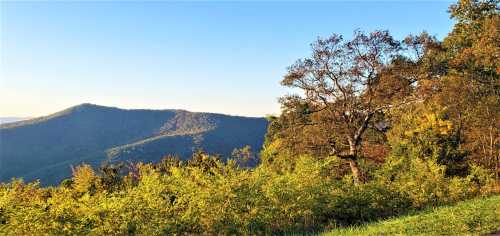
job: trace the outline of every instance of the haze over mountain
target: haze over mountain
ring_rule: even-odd
[[[0,117],[0,124],[10,123],[29,119],[31,118],[27,117]]]
[[[154,162],[169,154],[176,155],[184,159],[189,158],[194,151],[201,149],[209,153],[220,154],[224,157],[228,157],[234,148],[239,148],[249,144],[255,150],[259,149],[262,145],[268,122],[263,118],[256,118],[233,116],[219,114],[190,112],[182,110],[130,110],[87,104],[81,104],[45,117],[5,124],[0,125],[0,181],[7,181],[14,177],[21,177],[27,181],[38,179],[44,184],[56,184],[71,174],[71,166],[85,163],[97,166],[106,160],[117,161],[133,161]]]

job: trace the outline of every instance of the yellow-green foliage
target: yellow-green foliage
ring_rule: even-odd
[[[93,192],[95,191],[97,186],[96,186],[98,178],[97,177],[93,169],[88,165],[84,164],[73,169],[73,188],[76,192],[80,193]]]
[[[36,183],[24,183],[19,180],[0,185],[0,234],[15,235],[146,235],[185,234],[278,234],[288,232],[303,232],[323,230],[329,227],[356,224],[401,214],[431,204],[448,203],[478,194],[487,185],[492,183],[491,176],[477,168],[466,177],[445,176],[443,166],[416,158],[411,164],[422,171],[397,176],[395,181],[389,181],[386,175],[368,183],[356,186],[335,176],[334,171],[340,160],[336,158],[319,159],[309,156],[299,156],[285,168],[277,168],[271,164],[261,165],[253,169],[239,168],[233,160],[225,164],[210,156],[198,153],[194,161],[186,163],[167,161],[163,165],[141,164],[136,165],[112,187],[103,184],[108,177],[85,165],[75,168],[73,179],[57,187],[42,188]]]
[[[401,165],[393,164],[393,171],[398,173],[390,176],[383,176],[384,181],[390,186],[407,195],[412,201],[414,207],[422,207],[431,204],[435,205],[452,202],[464,199],[475,194],[475,190],[469,178],[453,177],[446,177],[445,172],[446,166],[437,164],[434,160],[413,159],[408,161],[408,168],[401,168]]]
[[[123,179],[138,178],[134,181],[123,181],[123,186],[115,191],[110,191],[100,186],[103,177],[97,175],[90,167],[85,165],[75,168],[72,184],[53,188],[40,188],[36,183],[26,184],[19,181],[1,185],[0,192],[0,232],[5,234],[38,235],[48,234],[52,235],[77,234],[104,235],[121,235],[128,234],[157,235],[183,233],[225,233],[229,234],[282,232],[284,230],[300,230],[313,227],[326,210],[326,202],[332,192],[333,186],[324,169],[329,165],[329,161],[317,162],[313,157],[301,157],[292,171],[283,174],[271,173],[262,166],[254,170],[240,169],[232,162],[225,164],[206,156],[201,159],[216,166],[199,165],[172,166],[167,174],[159,171],[151,165],[139,165],[139,171],[134,178],[131,173]]]
[[[384,165],[378,171],[378,180],[391,188],[408,196],[411,200],[414,207],[419,208],[430,205],[444,204],[461,200],[480,194],[491,193],[494,189],[493,175],[480,167],[468,164],[463,157],[467,156],[458,148],[459,141],[453,129],[451,122],[447,120],[444,110],[434,106],[426,107],[422,104],[415,107],[415,111],[399,115],[400,119],[389,133],[389,142],[392,147],[392,153],[388,156]]]

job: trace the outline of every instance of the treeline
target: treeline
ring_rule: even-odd
[[[283,85],[296,88],[304,93],[282,97],[282,115],[271,118],[265,143],[256,168],[246,168],[246,163],[255,164],[256,156],[248,147],[234,151],[232,160],[223,163],[218,157],[198,152],[186,163],[170,156],[155,164],[134,163],[106,165],[96,171],[86,164],[74,168],[73,177],[54,187],[41,188],[37,183],[27,183],[17,180],[0,185],[0,234],[36,235],[40,234],[143,235],[188,234],[276,234],[315,232],[386,218],[470,198],[499,193],[499,158],[500,74],[498,28],[500,22],[498,0],[462,0],[450,7],[451,17],[457,21],[453,29],[442,42],[425,33],[397,41],[386,30],[367,33],[357,31],[349,41],[337,34],[312,44],[312,55],[293,64],[282,81]]]

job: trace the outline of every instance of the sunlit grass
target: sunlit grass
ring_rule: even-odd
[[[452,206],[441,207],[425,211],[414,215],[401,217],[357,227],[352,227],[339,229],[323,234],[326,235],[486,235],[500,231],[500,195],[487,198],[481,198],[462,202]]]

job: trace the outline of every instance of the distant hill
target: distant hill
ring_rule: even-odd
[[[253,118],[207,113],[190,112],[182,110],[130,110],[87,104],[82,104],[45,117],[4,124],[0,125],[0,181],[7,181],[14,177],[21,177],[28,181],[40,178],[42,184],[56,184],[71,174],[70,166],[85,163],[97,166],[105,160],[110,159],[114,161],[133,161],[154,162],[169,154],[176,155],[184,159],[189,158],[194,151],[201,149],[213,154],[220,154],[224,157],[228,157],[233,149],[249,145],[258,150],[262,145],[268,122],[263,118]]]
[[[0,117],[0,124],[10,123],[29,119],[31,118],[27,117]]]

